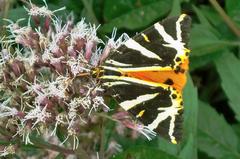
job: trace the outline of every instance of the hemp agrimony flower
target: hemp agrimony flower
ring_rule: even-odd
[[[111,49],[115,49],[129,38],[125,33],[119,39],[115,40],[116,34],[116,28],[106,43],[97,36],[97,31],[99,26],[88,24],[83,19],[75,25],[73,23],[73,17],[71,14],[64,23],[60,18],[53,14],[58,11],[62,11],[64,7],[54,11],[50,11],[45,0],[43,0],[45,6],[41,7],[36,6],[30,0],[28,7],[25,8],[29,16],[28,26],[21,26],[19,22],[24,20],[22,19],[15,22],[9,20],[5,20],[9,23],[6,27],[10,35],[1,38],[0,55],[0,125],[2,130],[0,136],[10,144],[0,148],[1,157],[7,155],[20,151],[22,144],[31,144],[43,149],[45,147],[37,141],[44,139],[48,139],[51,146],[46,146],[46,149],[50,149],[68,154],[73,154],[78,151],[84,152],[85,156],[91,156],[98,153],[96,146],[101,142],[103,134],[101,134],[102,125],[105,118],[117,121],[118,125],[126,127],[143,134],[149,139],[154,133],[142,126],[133,122],[127,113],[123,111],[113,111],[112,115],[105,114],[110,110],[104,99],[104,90],[98,80],[91,75],[91,72],[102,64],[107,57]],[[119,151],[121,151],[121,147],[114,138],[109,138],[109,144],[106,149],[105,156],[110,156]],[[116,127],[113,131],[116,131],[119,135],[124,135],[123,131]],[[20,155],[24,156],[23,151]]]

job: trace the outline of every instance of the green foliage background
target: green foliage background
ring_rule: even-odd
[[[224,1],[206,0],[47,0],[50,9],[55,9],[66,6],[66,11],[57,15],[64,16],[73,11],[77,21],[84,17],[91,23],[101,24],[99,31],[99,36],[103,38],[107,35],[110,37],[113,27],[117,27],[119,35],[124,32],[133,35],[141,30],[166,17],[187,13],[191,16],[193,21],[190,40],[190,47],[192,51],[190,57],[190,72],[187,85],[184,91],[185,108],[184,117],[184,139],[180,145],[173,145],[159,137],[149,142],[142,138],[132,141],[128,139],[120,137],[115,137],[122,146],[123,151],[112,158],[119,159],[145,159],[149,158],[156,159],[195,159],[199,158],[210,159],[240,159],[240,153],[240,90],[240,25],[240,0],[228,0]],[[27,16],[20,1],[11,0],[10,6],[5,11],[2,15],[10,19],[16,20]],[[34,153],[34,147],[26,147],[25,150]],[[42,0],[32,0],[34,3],[43,5]],[[112,131],[107,128],[107,132]],[[1,25],[4,22],[0,21]],[[2,29],[2,36],[4,32]]]

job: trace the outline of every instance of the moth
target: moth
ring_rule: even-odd
[[[189,61],[189,54],[188,43],[191,19],[187,14],[181,14],[180,16],[168,18],[162,21],[157,23],[131,38],[116,49],[111,51],[109,56],[101,67],[103,73],[99,78],[104,86],[116,100],[120,106],[134,116],[149,129],[170,140],[173,144],[177,144],[181,138],[182,131],[181,130],[183,119],[183,101],[182,92],[186,82],[186,73],[188,69]]]

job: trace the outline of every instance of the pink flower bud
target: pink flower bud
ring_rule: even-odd
[[[113,47],[110,45],[106,45],[101,55],[99,62],[99,64],[102,64],[109,55],[111,50]]]
[[[47,31],[49,30],[51,23],[51,18],[48,16],[46,16],[44,24],[44,31],[48,32]]]
[[[79,51],[83,51],[81,50],[85,47],[86,43],[86,40],[82,38],[81,39],[77,39],[75,40],[74,51],[81,52]]]
[[[85,51],[86,49],[85,53],[85,57],[87,61],[91,61],[90,60],[92,56],[92,53],[95,51],[96,47],[96,43],[93,41],[88,41],[86,44]]]
[[[62,62],[60,61],[62,60],[57,59],[56,60],[52,60],[50,63],[52,67],[53,66],[54,67],[54,71],[60,73],[64,73],[64,66]]]
[[[39,16],[32,16],[32,18],[36,26],[40,26],[40,20]]]
[[[54,105],[52,101],[46,96],[40,96],[36,97],[36,102],[40,104],[40,106],[44,107],[47,106],[47,108],[52,108]]]
[[[24,112],[20,111],[15,115],[22,119],[24,118],[25,114]]]
[[[8,82],[10,82],[11,77],[10,73],[6,70],[3,71],[3,76],[4,82],[8,84]]]
[[[73,46],[69,46],[67,50],[67,54],[71,57],[75,58],[76,60],[77,56],[77,51],[76,53]]]
[[[10,67],[16,77],[18,77],[22,75],[24,73],[25,73],[26,70],[25,69],[23,62],[16,59],[14,60],[10,63]]]
[[[56,47],[52,49],[51,48],[51,52],[55,58],[60,58],[58,57],[64,56],[64,53],[59,46],[57,47]]]

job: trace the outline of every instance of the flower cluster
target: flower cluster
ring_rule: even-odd
[[[30,17],[27,26],[20,26],[19,23],[22,19],[15,22],[7,20],[10,24],[6,27],[11,35],[1,38],[0,55],[0,122],[2,131],[7,132],[8,136],[5,140],[15,140],[18,136],[26,144],[37,144],[30,138],[33,136],[44,136],[48,141],[59,135],[59,131],[64,136],[63,140],[55,142],[56,144],[68,146],[70,142],[65,142],[70,139],[72,149],[77,149],[79,146],[79,141],[86,141],[81,146],[82,149],[88,150],[100,140],[99,133],[94,131],[93,127],[99,127],[101,120],[98,119],[104,116],[95,112],[108,112],[109,108],[104,102],[103,96],[104,90],[101,86],[100,81],[92,76],[92,71],[98,67],[106,58],[111,50],[116,48],[129,37],[124,34],[118,40],[114,41],[116,34],[116,29],[106,44],[97,35],[98,26],[87,24],[83,19],[75,25],[73,23],[73,17],[71,14],[64,23],[54,15],[54,12],[64,9],[53,11],[48,10],[47,3],[44,7],[39,7],[30,3],[29,8],[26,9]],[[119,112],[110,118],[129,128],[139,131],[148,137],[149,132],[146,132],[144,128],[132,122],[127,113]],[[2,156],[14,153],[19,145],[8,145],[2,149]],[[122,148],[112,139],[106,152],[112,154]],[[98,46],[102,43],[103,49]],[[119,133],[123,130],[117,129]]]

